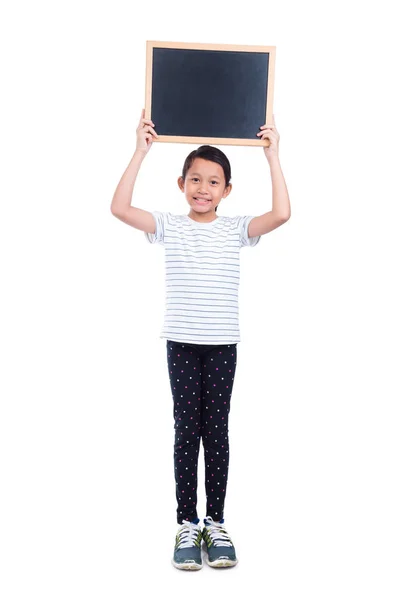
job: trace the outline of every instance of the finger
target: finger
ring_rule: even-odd
[[[155,141],[156,138],[150,133],[146,133],[144,137],[144,139],[145,139],[147,143]]]
[[[266,131],[262,133],[262,137],[268,137],[272,139],[277,139],[278,137],[276,133],[272,131]]]
[[[259,128],[261,129],[277,129],[274,126],[270,125],[264,125]]]
[[[141,116],[139,122],[138,127],[140,127],[143,117],[144,119],[145,113],[145,109],[142,109]]]
[[[157,133],[152,127],[148,126],[147,125],[144,129],[144,131],[149,132],[151,132],[154,136],[159,137]]]
[[[146,129],[146,127],[150,127],[152,125],[154,128],[154,124],[151,120],[141,119],[136,131],[138,133],[142,130]]]
[[[276,136],[276,132],[269,130],[265,130],[256,134],[258,135],[256,136],[260,136],[267,135]]]
[[[264,133],[260,139],[264,141],[267,140],[268,140],[272,143],[277,143],[277,138],[273,135],[266,133],[265,135]]]

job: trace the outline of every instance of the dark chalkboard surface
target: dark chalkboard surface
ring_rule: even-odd
[[[274,79],[275,47],[241,46],[160,42],[147,42],[146,101],[146,118],[152,119],[159,137],[156,141],[266,146],[270,142],[256,137],[262,124],[272,124],[273,83]]]

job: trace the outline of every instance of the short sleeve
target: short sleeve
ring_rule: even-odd
[[[148,242],[152,244],[157,243],[164,245],[164,228],[166,213],[158,211],[154,211],[150,214],[152,214],[155,220],[156,229],[154,234],[150,233],[144,232],[146,238]]]
[[[261,236],[251,237],[248,236],[248,227],[250,222],[255,216],[243,216],[238,218],[238,227],[240,235],[240,247],[246,246],[250,246],[252,247],[256,245],[259,241]]]

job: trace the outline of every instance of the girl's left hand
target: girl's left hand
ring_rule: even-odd
[[[264,152],[268,160],[275,157],[278,157],[280,136],[275,126],[275,119],[273,115],[273,125],[271,126],[264,125],[260,127],[262,131],[256,134],[263,140],[267,138],[270,142],[270,146],[264,146]]]

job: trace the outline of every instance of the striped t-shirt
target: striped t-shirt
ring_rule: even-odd
[[[244,246],[254,246],[260,241],[260,236],[248,238],[248,226],[253,216],[238,216],[234,217],[220,216],[210,223],[198,223],[186,215],[175,215],[168,212],[152,211],[156,226],[155,234],[145,232],[146,239],[151,243],[159,243],[165,247],[165,280],[166,302],[163,327],[160,337],[179,342],[188,343],[214,345],[236,343],[240,341],[238,295],[240,275],[240,260],[239,251]]]

